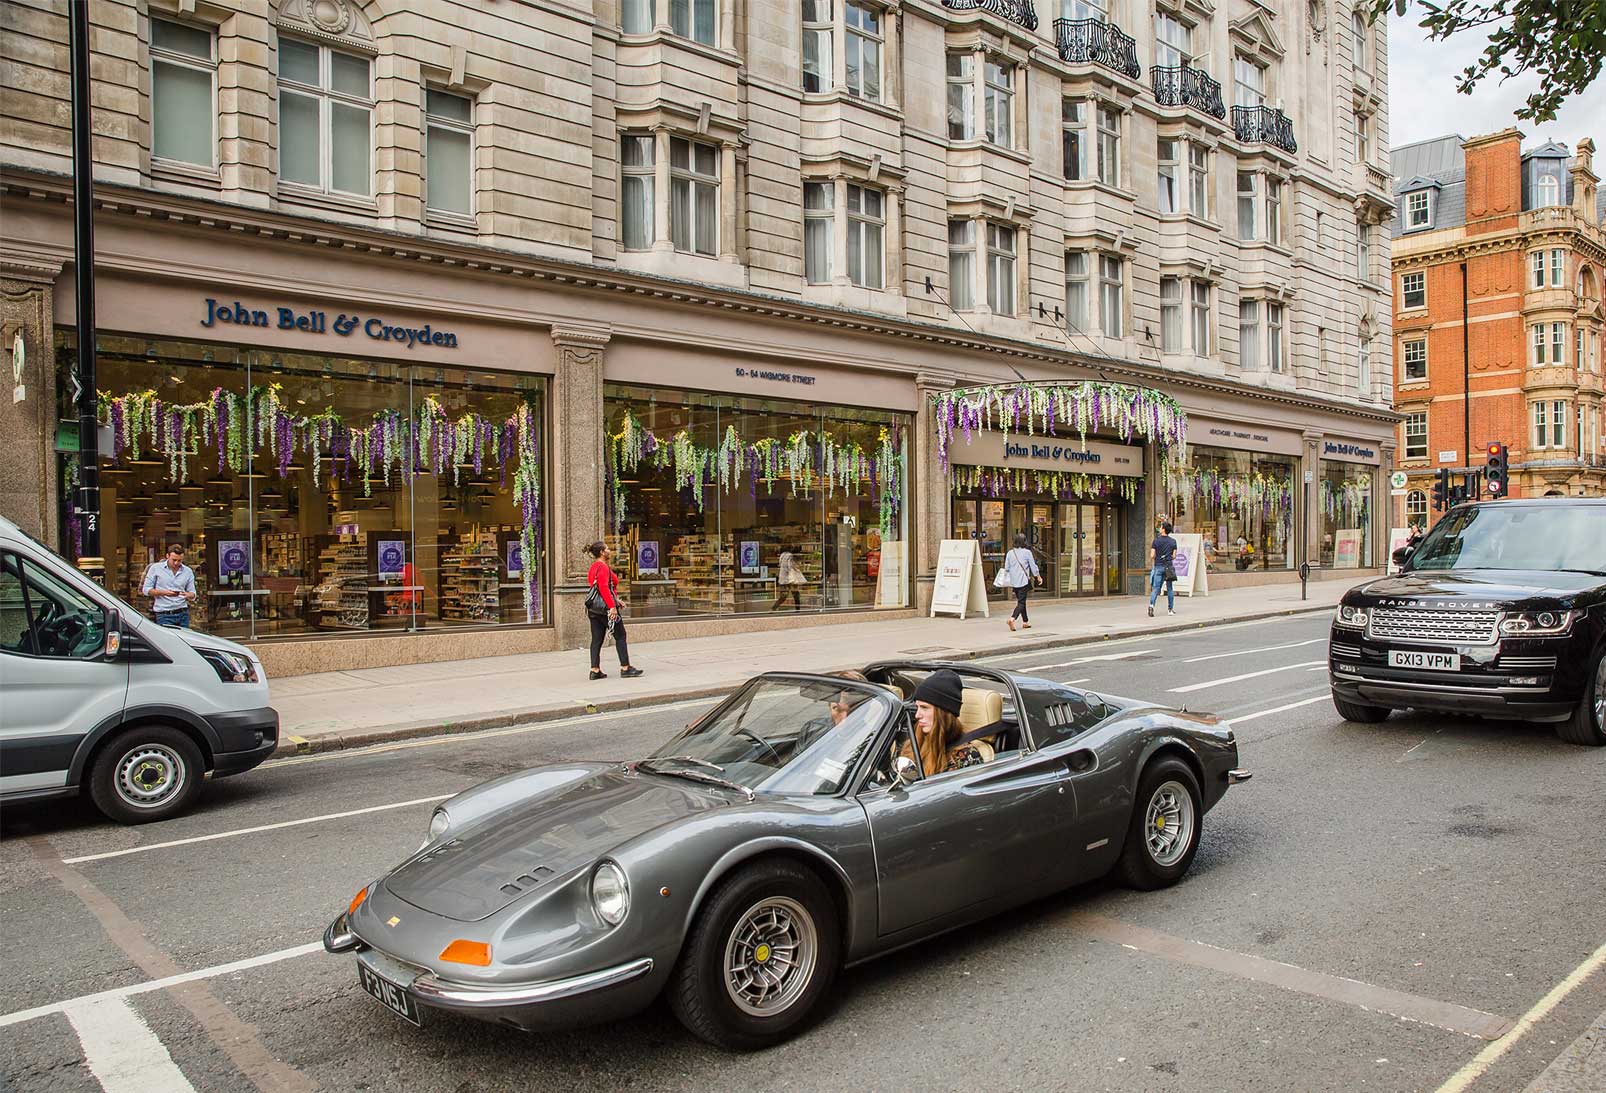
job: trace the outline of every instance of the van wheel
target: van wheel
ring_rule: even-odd
[[[205,767],[199,748],[187,734],[165,725],[148,725],[120,732],[100,751],[90,772],[89,789],[95,806],[110,819],[127,824],[140,824],[166,819],[187,809],[199,795]]]
[[[1577,708],[1568,720],[1557,725],[1557,732],[1561,739],[1569,743],[1588,746],[1606,746],[1606,646],[1594,655],[1593,669]]]
[[[1381,707],[1350,702],[1340,697],[1335,693],[1333,697],[1333,703],[1337,711],[1345,720],[1358,723],[1379,723],[1387,719],[1392,711],[1389,707]]]

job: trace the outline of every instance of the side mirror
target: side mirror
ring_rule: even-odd
[[[1397,566],[1404,566],[1407,562],[1414,552],[1414,548],[1407,546],[1401,546],[1394,550],[1392,556],[1393,563]]]
[[[120,611],[116,609],[107,609],[103,617],[104,637],[103,658],[109,661],[117,659],[121,650],[122,637],[121,618]]]
[[[900,755],[893,762],[894,788],[902,788],[918,780],[918,768],[913,759],[905,755]]]

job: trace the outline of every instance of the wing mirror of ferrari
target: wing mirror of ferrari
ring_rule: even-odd
[[[912,783],[918,779],[918,769],[913,759],[905,755],[899,755],[894,761],[893,767],[895,788],[902,788]]]

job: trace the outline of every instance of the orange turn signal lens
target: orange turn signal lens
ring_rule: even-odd
[[[443,961],[485,967],[491,964],[491,954],[489,945],[482,942],[474,942],[462,939],[458,939],[451,942],[441,953],[439,959]]]
[[[354,896],[349,905],[348,910],[348,915],[353,914],[363,903],[366,899],[369,893],[369,887],[364,887]]]

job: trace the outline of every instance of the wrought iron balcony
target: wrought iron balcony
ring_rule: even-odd
[[[1062,18],[1055,21],[1057,44],[1060,57],[1070,63],[1096,63],[1135,80],[1141,76],[1141,67],[1136,57],[1135,40],[1112,23],[1095,19],[1068,20]]]
[[[1295,139],[1291,120],[1280,110],[1263,106],[1233,106],[1232,118],[1236,136],[1239,142],[1269,144],[1292,154],[1297,152],[1297,143]]]
[[[1039,21],[1032,0],[942,0],[943,6],[957,11],[982,10],[999,16],[1030,30],[1038,29]]]
[[[1203,71],[1186,65],[1178,66],[1156,67],[1151,70],[1152,84],[1156,100],[1161,106],[1183,106],[1223,120],[1226,112],[1221,93],[1221,84]]]

